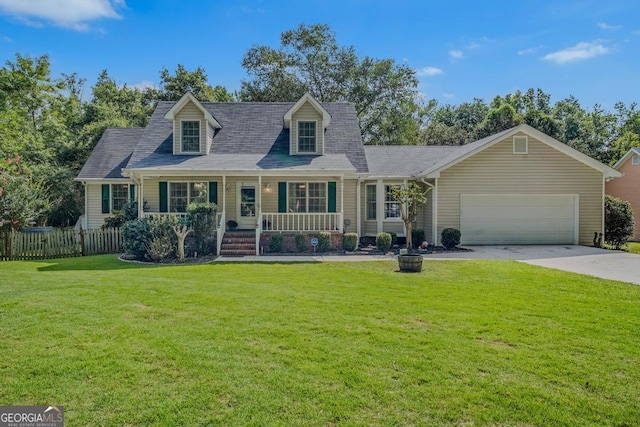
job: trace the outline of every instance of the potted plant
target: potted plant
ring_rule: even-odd
[[[421,272],[423,259],[421,254],[415,254],[411,253],[412,247],[412,225],[416,220],[419,207],[423,206],[427,202],[426,193],[416,182],[412,181],[406,185],[392,187],[391,193],[394,200],[400,203],[400,211],[401,217],[405,225],[406,233],[407,254],[402,254],[398,256],[399,268],[401,272]]]
[[[237,230],[238,224],[237,222],[233,220],[229,220],[226,224],[227,226],[227,230],[229,231],[233,231]]]

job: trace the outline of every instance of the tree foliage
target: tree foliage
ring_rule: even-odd
[[[363,138],[366,143],[379,144],[402,144],[415,143],[419,128],[419,118],[425,111],[419,100],[417,89],[418,82],[413,69],[390,59],[377,59],[369,57],[359,57],[353,46],[339,46],[334,33],[326,24],[300,25],[297,29],[285,31],[281,35],[279,48],[261,45],[250,48],[243,58],[242,64],[250,78],[243,81],[240,96],[244,101],[297,101],[306,91],[322,102],[348,101],[355,104]]]
[[[400,208],[401,218],[405,224],[407,249],[412,249],[412,227],[417,218],[418,209],[427,202],[426,192],[419,184],[414,181],[410,181],[407,185],[391,186],[391,194],[394,200],[400,202]]]

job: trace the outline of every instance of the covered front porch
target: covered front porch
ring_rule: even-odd
[[[263,233],[316,233],[327,231],[341,234],[352,228],[355,233],[356,218],[345,218],[345,194],[349,197],[350,192],[343,176],[322,177],[318,176],[256,176],[223,175],[219,176],[138,176],[137,180],[139,213],[140,217],[166,216],[187,216],[186,209],[191,202],[212,202],[217,204],[216,229],[217,253],[221,253],[226,233],[229,238],[234,230],[243,231],[242,238],[243,250],[247,251],[247,241],[249,234],[254,245],[250,254],[260,255],[260,238]],[[353,200],[354,209],[346,209],[348,213],[355,215],[355,200]],[[147,212],[142,208],[145,201],[148,207]],[[351,185],[355,191],[355,182]]]

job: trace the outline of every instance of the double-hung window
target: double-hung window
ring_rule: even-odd
[[[392,192],[392,188],[400,186],[398,185],[385,185],[385,198],[384,211],[386,219],[393,218],[401,218],[400,203],[393,197]]]
[[[377,219],[377,196],[376,192],[377,190],[375,184],[367,184],[366,187],[366,219],[372,221]]]
[[[182,152],[187,153],[195,153],[200,152],[200,122],[196,120],[196,121],[181,121],[182,131]]]
[[[289,207],[289,212],[310,213],[318,213],[327,212],[327,186],[325,182],[291,182],[288,189],[289,199],[288,203]]]
[[[111,184],[111,211],[122,211],[129,199],[129,184]]]
[[[169,208],[170,212],[186,212],[188,205],[193,202],[204,203],[208,201],[208,182],[171,182],[169,185]]]
[[[314,153],[317,151],[316,146],[316,121],[298,121],[298,153]]]

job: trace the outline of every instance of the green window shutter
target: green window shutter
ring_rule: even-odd
[[[109,184],[102,184],[102,213],[105,214],[109,214],[110,212],[110,188]]]
[[[337,212],[336,193],[336,182],[328,182],[328,212]]]
[[[278,212],[281,213],[286,213],[287,211],[287,183],[285,182],[279,182],[278,185]]]
[[[132,201],[136,200],[135,199],[135,186],[134,184],[130,184],[129,187],[129,199]]]
[[[218,202],[218,187],[217,182],[209,182],[209,202],[217,204]]]
[[[168,193],[167,182],[159,182],[159,204],[160,212],[168,212]]]

